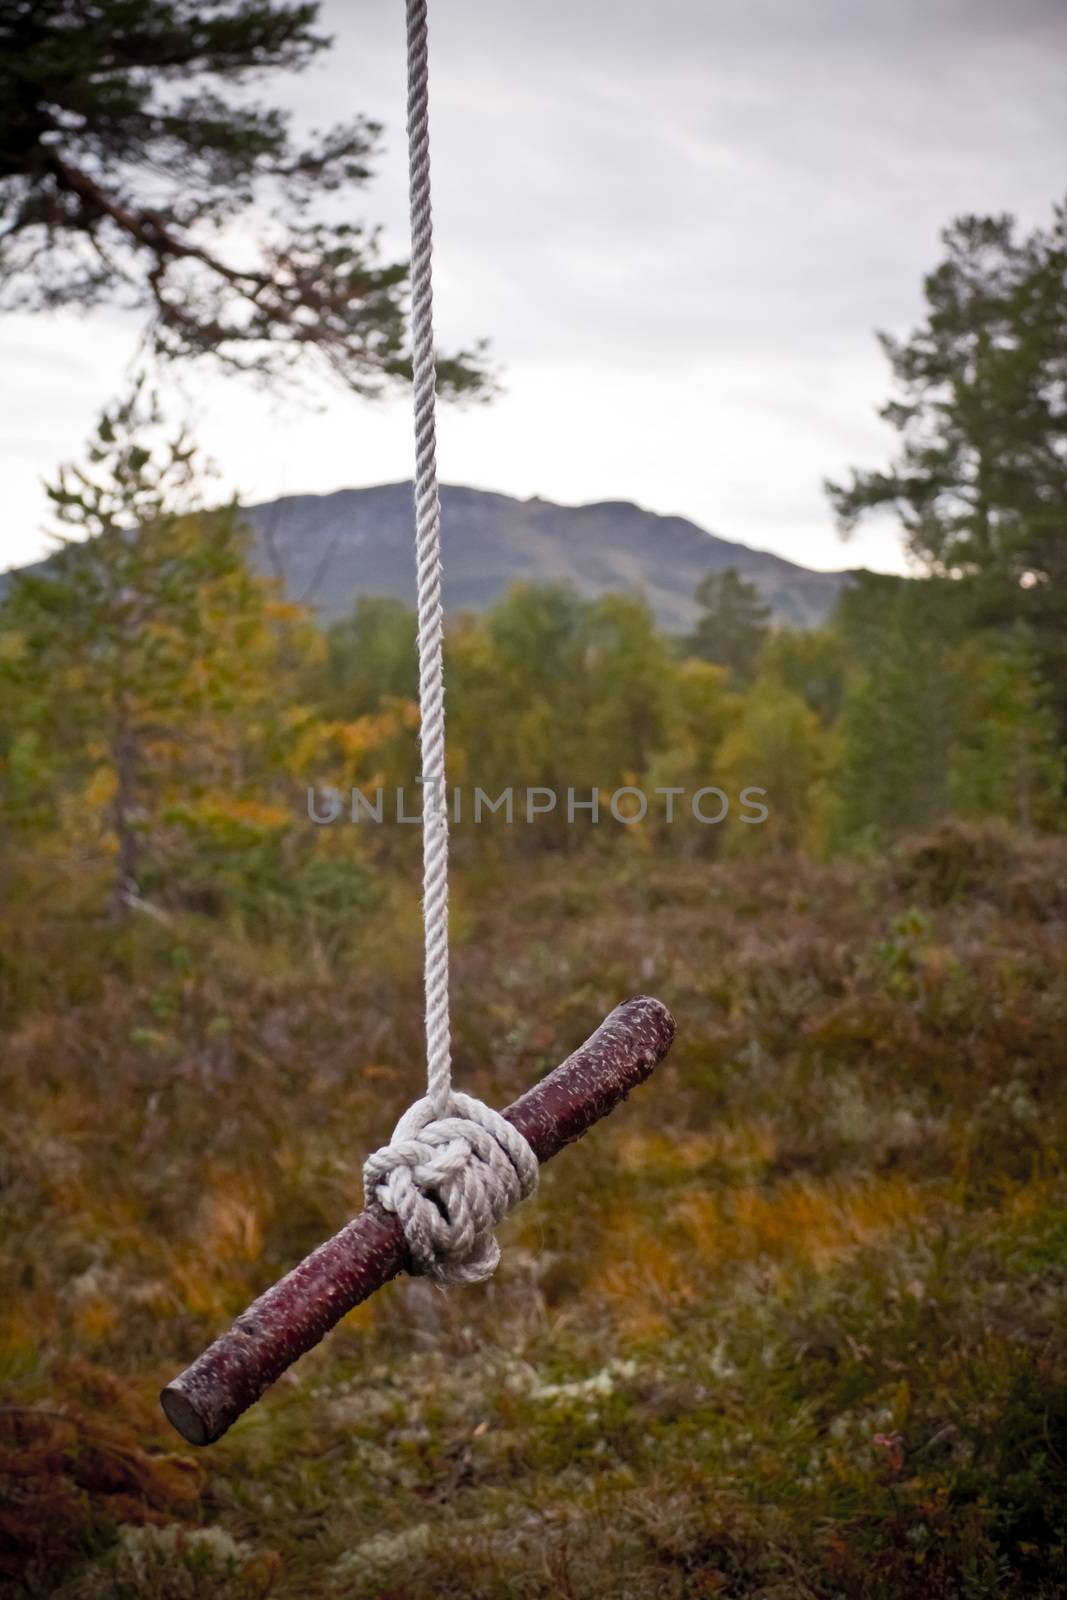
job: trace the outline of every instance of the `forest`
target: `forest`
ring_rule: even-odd
[[[485,611],[450,615],[445,639],[455,1071],[463,1088],[501,1106],[547,1072],[628,994],[659,994],[678,1017],[677,1043],[647,1087],[543,1176],[540,1192],[501,1226],[502,1266],[487,1284],[448,1293],[405,1276],[359,1307],[212,1448],[195,1452],[163,1420],[158,1390],[264,1288],[361,1208],[361,1164],[421,1090],[424,1068],[416,617],[398,600],[369,594],[330,627],[285,593],[170,402],[168,362],[205,358],[263,376],[310,343],[361,396],[407,378],[402,265],[378,259],[365,234],[308,223],[293,193],[363,182],[377,131],[362,120],[312,150],[293,148],[280,115],[190,98],[176,124],[155,116],[150,94],[193,62],[225,83],[263,65],[294,69],[321,48],[311,6],[77,8],[55,1],[18,12],[21,99],[7,97],[2,186],[15,194],[11,271],[37,311],[137,288],[152,333],[127,392],[106,405],[82,455],[52,474],[48,559],[5,577],[0,602],[0,1261],[0,1583],[31,1600],[432,1600],[691,1600],[1051,1600],[1067,1592],[1067,521],[1067,210],[1029,231],[1007,214],[950,221],[912,334],[884,337],[894,459],[825,485],[843,533],[867,516],[894,517],[911,562],[908,576],[857,572],[822,627],[776,627],[756,588],[730,568],[702,581],[691,635],[659,633],[641,596],[518,584]],[[259,183],[279,185],[293,231],[263,262],[238,270],[185,235],[227,221]],[[442,393],[478,390],[486,372],[478,349],[442,359]],[[64,94],[78,115],[35,123]]]
[[[340,949],[352,903],[367,906],[418,853],[419,816],[415,613],[394,599],[361,596],[351,617],[326,629],[256,569],[237,505],[204,511],[205,476],[187,439],[168,439],[151,400],[140,390],[103,416],[85,463],[61,472],[49,492],[65,537],[45,567],[12,576],[0,612],[6,819],[27,896],[68,899],[86,916],[209,914],[235,928]],[[702,580],[700,621],[687,639],[658,634],[642,598],[620,593],[586,601],[565,586],[517,585],[485,612],[453,618],[446,639],[451,806],[457,862],[476,869],[545,854],[725,860],[803,855],[818,861],[872,859],[906,835],[951,818],[1046,834],[1064,822],[1064,738],[1056,689],[1061,633],[1022,599],[1011,615],[990,614],[991,578],[856,576],[825,627],[801,631],[772,627],[755,587],[729,569]]]

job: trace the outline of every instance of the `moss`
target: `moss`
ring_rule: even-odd
[[[503,896],[484,880],[466,893],[467,936],[456,953],[456,1052],[464,1085],[504,1100],[563,1056],[622,994],[655,986],[680,1016],[679,1044],[654,1081],[590,1139],[545,1170],[540,1196],[504,1227],[505,1261],[492,1284],[447,1297],[421,1283],[396,1283],[299,1364],[219,1445],[181,1468],[154,1392],[221,1323],[360,1204],[359,1164],[418,1088],[421,1020],[416,943],[401,959],[369,931],[360,962],[329,971],[193,925],[131,951],[71,950],[77,992],[62,983],[14,1019],[4,1063],[5,1278],[16,1286],[0,1321],[8,1500],[0,1511],[5,1567],[35,1597],[66,1583],[69,1595],[352,1597],[765,1597],[1046,1600],[1067,1590],[1060,1488],[1067,1451],[1067,1189],[1059,1161],[1067,1132],[1067,982],[1062,926],[1018,882],[1058,872],[1057,842],[986,857],[984,888],[945,892],[940,839],[915,848],[912,867],[657,863],[594,878],[588,864],[539,862]],[[8,963],[25,956],[43,983],[32,940],[8,941]],[[62,969],[65,936],[53,928],[43,946]]]

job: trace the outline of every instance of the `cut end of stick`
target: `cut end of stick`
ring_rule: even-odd
[[[172,1385],[162,1389],[160,1396],[162,1408],[168,1420],[178,1433],[192,1445],[202,1446],[212,1442],[212,1434],[208,1425],[186,1395]]]

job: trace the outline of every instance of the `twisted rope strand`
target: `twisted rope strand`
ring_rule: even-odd
[[[412,246],[411,270],[416,461],[415,482],[418,642],[423,800],[423,910],[425,930],[425,986],[428,1094],[438,1115],[446,1115],[451,1087],[448,922],[448,824],[445,771],[445,727],[439,495],[436,460],[435,396],[436,382],[433,329],[432,246],[428,109],[428,57],[426,0],[407,0],[409,185]]]
[[[439,494],[436,469],[435,374],[432,308],[432,221],[430,193],[426,0],[407,0],[409,173],[412,250],[411,268],[416,462],[414,482],[423,806],[423,912],[425,935],[424,983],[426,1015],[427,1093],[400,1118],[389,1144],[368,1158],[363,1171],[366,1199],[396,1214],[403,1226],[414,1271],[429,1274],[443,1285],[473,1283],[492,1275],[501,1254],[492,1230],[512,1206],[532,1192],[538,1181],[538,1161],[526,1139],[490,1106],[452,1089],[449,1010],[448,849]]]

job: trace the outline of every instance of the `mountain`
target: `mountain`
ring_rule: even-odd
[[[703,575],[732,566],[757,585],[778,621],[806,628],[825,618],[850,574],[812,571],[775,555],[719,538],[682,517],[658,515],[623,500],[568,507],[538,498],[528,500],[457,486],[441,487],[445,606],[450,611],[485,608],[517,580],[541,583],[568,581],[586,597],[617,590],[644,595],[662,628],[675,633],[691,628],[696,612],[692,594]],[[348,613],[359,594],[388,595],[415,602],[412,484],[398,483],[317,495],[294,495],[246,508],[260,567],[282,578],[289,596],[307,601],[327,622]]]
[[[449,612],[484,609],[514,582],[568,582],[586,597],[617,591],[643,595],[665,632],[688,632],[698,612],[692,596],[703,575],[733,567],[757,586],[777,621],[797,627],[815,626],[826,617],[851,573],[814,571],[767,552],[722,539],[681,517],[660,515],[623,500],[568,506],[537,498],[521,500],[503,494],[447,485],[441,487],[445,606]],[[253,556],[262,571],[281,578],[288,596],[309,604],[326,623],[348,614],[360,594],[395,596],[415,604],[414,523],[411,483],[407,482],[330,493],[289,496],[242,508],[254,535]],[[0,574],[0,597],[7,589],[7,575]],[[46,569],[47,559],[23,570]]]

